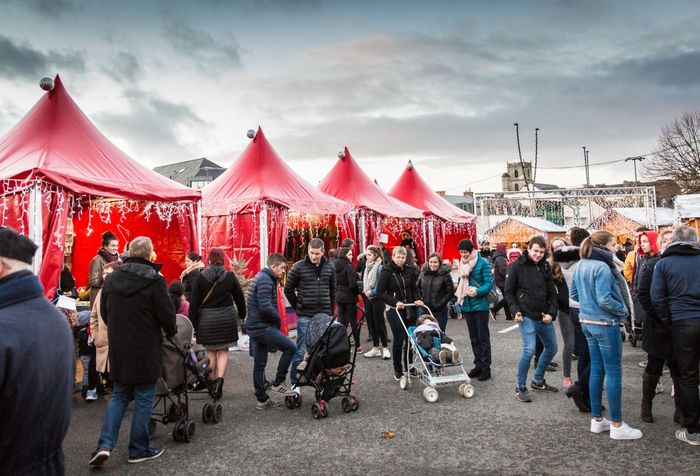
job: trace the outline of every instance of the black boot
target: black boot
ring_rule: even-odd
[[[641,417],[644,422],[651,423],[654,421],[652,413],[652,401],[655,395],[656,387],[659,381],[660,376],[653,375],[646,372],[644,372],[642,376],[643,380],[641,410]]]
[[[581,385],[577,382],[563,392],[568,398],[572,398],[579,411],[583,413],[589,413],[591,410],[590,406],[583,394]]]
[[[222,395],[223,385],[224,379],[222,378],[218,378],[214,380],[212,391],[213,396],[216,400],[221,399]]]

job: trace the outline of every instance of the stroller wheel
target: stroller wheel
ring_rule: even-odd
[[[295,408],[299,408],[301,406],[302,402],[302,398],[300,394],[298,394],[291,398],[293,398],[294,406]]]
[[[313,403],[311,408],[311,412],[314,419],[318,419],[322,418],[321,413],[320,407],[317,403]]]
[[[188,443],[192,441],[195,433],[195,422],[193,421],[188,421],[184,422],[184,441]]]
[[[460,385],[459,390],[460,395],[461,395],[465,398],[472,398],[474,395],[474,387],[470,384],[468,384],[464,383]]]
[[[350,400],[351,406],[351,410],[353,411],[357,411],[359,408],[359,402],[357,398],[355,396],[351,395],[347,398]]]
[[[179,442],[184,442],[185,440],[185,421],[183,420],[179,420],[175,425],[173,429],[172,434],[174,441]]]
[[[202,422],[206,424],[211,423],[213,422],[214,416],[214,407],[209,403],[207,403],[203,406],[202,411]]]
[[[148,428],[149,437],[154,435],[156,431],[157,427],[157,423],[156,420],[150,418]]]
[[[319,403],[319,407],[321,414],[321,418],[325,418],[328,417],[329,413],[327,404],[324,400],[320,400]]]
[[[407,376],[406,375],[402,375],[399,381],[399,383],[400,389],[405,390],[409,387],[409,381]]]
[[[285,398],[285,406],[290,410],[295,408],[294,397],[288,396],[286,397]]]
[[[426,387],[423,392],[423,395],[426,401],[430,403],[434,403],[437,402],[439,395],[437,390],[433,388],[429,387]]]
[[[352,411],[352,403],[351,403],[349,398],[344,396],[341,402],[343,412],[348,413]]]
[[[223,409],[222,405],[220,403],[216,403],[213,407],[213,416],[212,421],[215,425],[216,424],[222,421],[222,417]]]

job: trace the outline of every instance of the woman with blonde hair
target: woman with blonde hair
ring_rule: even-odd
[[[590,380],[589,381],[592,419],[590,425],[590,431],[597,434],[609,431],[610,439],[621,440],[638,439],[642,437],[642,432],[629,426],[622,420],[621,397],[622,363],[622,343],[620,327],[630,313],[631,303],[627,293],[627,285],[624,278],[614,264],[615,237],[607,231],[597,231],[583,241],[580,250],[581,260],[575,272],[570,296],[580,304],[579,319],[588,344],[591,362]],[[610,412],[610,421],[602,416],[602,394],[604,378],[606,382],[605,386]]]

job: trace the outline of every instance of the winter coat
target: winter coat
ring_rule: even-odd
[[[359,290],[357,276],[350,262],[347,258],[337,258],[334,263],[337,290],[335,302],[339,304],[353,304],[357,303],[357,298],[360,292]]]
[[[688,319],[700,319],[700,243],[675,242],[669,245],[664,251],[654,269],[651,287],[651,299],[658,315],[666,323]]]
[[[279,329],[281,322],[281,318],[278,311],[277,288],[277,278],[269,268],[264,268],[254,278],[248,291],[247,298],[247,307],[248,315],[246,319],[246,329],[252,337],[270,327]]]
[[[436,337],[441,344],[452,344],[453,340],[440,330],[438,325],[423,324],[415,328],[414,334],[418,345],[427,351],[435,346],[435,342],[434,340]]]
[[[90,312],[90,323],[91,333],[96,351],[96,368],[98,372],[105,373],[109,371],[108,347],[108,330],[101,315],[100,308],[102,294],[101,289],[96,296],[95,300],[95,304],[93,308]]]
[[[483,258],[479,255],[475,264],[469,275],[469,285],[476,288],[477,292],[475,297],[465,296],[464,300],[461,306],[461,311],[464,313],[489,311],[488,294],[493,286],[493,276],[489,261]]]
[[[246,316],[246,303],[244,293],[235,273],[228,271],[222,266],[209,266],[196,277],[193,283],[190,305],[189,317],[197,333],[197,342],[202,345],[232,344],[238,340],[238,330],[237,319],[244,320]]]
[[[492,257],[493,267],[493,275],[494,281],[497,287],[502,290],[505,288],[505,283],[506,271],[509,263],[507,257],[502,253],[495,251]]]
[[[184,286],[184,293],[187,300],[189,301],[192,290],[192,287],[194,282],[201,272],[203,270],[196,268],[186,274],[182,275],[181,280]]]
[[[284,293],[291,306],[299,316],[310,317],[321,312],[332,316],[335,302],[336,287],[335,270],[333,266],[324,256],[318,265],[313,265],[308,256],[293,265],[288,275],[284,289]]]
[[[654,269],[660,257],[656,256],[643,263],[637,277],[637,286],[636,297],[644,310],[645,314],[643,322],[643,350],[652,356],[666,360],[675,360],[673,349],[671,329],[669,325],[661,320],[654,309],[650,293],[651,286]]]
[[[171,338],[176,332],[176,320],[175,309],[168,293],[165,278],[158,273],[156,265],[148,260],[136,257],[126,259],[123,265],[108,276],[103,284],[100,306],[100,313],[108,329],[110,375],[113,380],[123,385],[134,385],[155,383],[162,374],[162,333]]]
[[[626,285],[623,277],[614,268],[612,252],[594,246],[591,257],[582,259],[576,269],[570,291],[572,298],[578,302],[580,307],[579,319],[602,321],[609,323],[617,323],[624,322],[630,312],[630,305],[628,298],[623,292],[622,287]],[[618,277],[614,274],[618,273]]]
[[[29,271],[21,271],[11,274],[0,280],[0,423],[0,474],[63,475],[65,471],[62,444],[70,423],[75,373],[75,356],[73,335],[64,315],[45,298],[43,290],[36,276]]]
[[[559,263],[561,271],[564,277],[567,286],[569,301],[569,308],[579,308],[578,302],[571,298],[570,291],[573,281],[574,272],[580,260],[579,246],[565,246],[560,250],[553,252],[553,258],[555,262]]]
[[[103,278],[104,266],[108,263],[99,253],[91,260],[89,268],[88,284],[90,288],[90,297],[89,299],[91,310],[94,305],[95,299],[103,284]]]
[[[417,286],[421,296],[423,297],[424,304],[429,307],[433,314],[445,314],[447,311],[447,306],[454,294],[454,284],[450,273],[452,269],[447,265],[443,265],[435,271],[431,271],[427,263],[418,279]]]
[[[420,292],[417,287],[416,282],[412,267],[406,266],[400,267],[392,261],[389,264],[384,266],[381,271],[377,288],[377,298],[386,304],[396,308],[397,302],[412,303],[420,299]],[[401,315],[411,322],[415,319],[416,314],[414,309],[400,312]]]
[[[543,312],[555,318],[558,312],[557,299],[557,292],[550,266],[545,255],[540,262],[536,263],[529,257],[528,250],[525,250],[517,261],[510,264],[507,270],[505,289],[505,295],[510,311],[514,315],[520,312],[523,316],[541,322]]]

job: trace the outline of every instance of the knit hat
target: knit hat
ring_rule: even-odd
[[[0,229],[0,257],[21,261],[28,264],[32,264],[34,256],[38,247],[28,238],[20,234],[11,228],[4,227]]]

